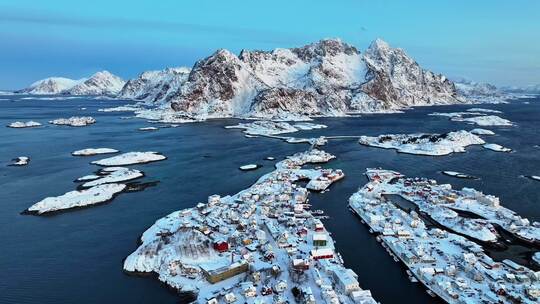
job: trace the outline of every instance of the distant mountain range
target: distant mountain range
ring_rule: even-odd
[[[340,116],[355,113],[394,111],[413,106],[465,103],[474,100],[484,102],[507,99],[506,93],[491,85],[462,80],[453,81],[444,76],[424,69],[401,49],[391,47],[380,39],[375,40],[364,53],[338,39],[326,39],[303,47],[268,51],[252,51],[244,50],[238,55],[223,49],[197,62],[191,69],[183,67],[144,72],[137,77],[126,82],[106,71],[96,73],[87,79],[75,80],[63,78],[47,78],[17,92],[35,94],[99,95],[111,95],[120,98],[137,100],[172,108],[176,111],[203,118],[236,117],[285,118],[293,116]],[[526,90],[512,89],[521,93],[534,91],[532,87]]]
[[[35,82],[28,87],[24,89],[16,91],[15,93],[22,93],[40,95],[54,95],[58,94],[67,95],[110,95],[115,96],[120,92],[126,82],[119,77],[107,71],[100,71],[87,78],[76,80],[60,77],[51,77]]]
[[[540,84],[536,84],[538,85],[532,85],[520,87],[516,86],[509,86],[501,87],[501,90],[512,93],[531,94],[540,94]]]

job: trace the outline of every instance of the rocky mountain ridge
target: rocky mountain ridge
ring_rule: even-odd
[[[378,38],[363,53],[356,48],[338,39],[326,39],[305,46],[294,48],[279,48],[269,51],[243,50],[237,55],[225,49],[219,50],[207,57],[196,62],[192,68],[183,67],[143,72],[137,78],[125,81],[107,72],[100,72],[87,79],[77,81],[51,82],[44,81],[23,93],[42,92],[78,95],[114,95],[118,98],[135,100],[189,117],[200,119],[225,117],[287,119],[301,119],[311,116],[341,116],[358,113],[391,112],[414,106],[466,103],[474,101],[491,102],[504,99],[508,96],[493,86],[469,81],[453,81],[441,74],[437,74],[423,68],[402,49],[393,47]]]

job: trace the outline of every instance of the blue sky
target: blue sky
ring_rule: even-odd
[[[362,1],[275,0],[271,1],[212,1],[208,0],[184,1],[155,0],[151,1],[95,0],[91,1],[61,0],[0,0],[0,89],[20,88],[38,79],[50,76],[61,76],[79,78],[100,70],[106,69],[125,78],[130,78],[145,70],[184,65],[190,66],[198,59],[207,56],[217,49],[224,48],[237,52],[243,49],[267,49],[299,46],[325,38],[340,38],[362,50],[375,38],[380,37],[394,46],[403,48],[423,66],[451,77],[465,77],[479,81],[485,81],[500,85],[523,85],[540,83],[540,0],[488,0],[386,1],[382,0]]]

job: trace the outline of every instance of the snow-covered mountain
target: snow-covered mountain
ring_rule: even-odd
[[[513,86],[501,87],[501,90],[511,93],[528,94],[540,94],[540,84],[536,84],[538,85],[530,85],[521,87],[517,86]]]
[[[150,102],[158,102],[167,99],[170,94],[178,91],[182,85],[186,82],[190,71],[190,69],[185,67],[179,67],[177,68],[169,68],[157,71],[147,71],[142,73],[136,78],[127,81],[119,93],[117,97],[127,99],[132,99]]]
[[[508,97],[491,85],[464,81],[454,83],[443,75],[434,73],[423,68],[401,49],[392,47],[380,39],[375,40],[363,54],[353,46],[338,39],[327,39],[301,47],[288,49],[280,48],[270,51],[254,51],[244,50],[238,55],[223,49],[199,61],[190,69],[184,67],[144,72],[136,78],[126,82],[106,71],[97,73],[87,79],[79,81],[44,81],[34,84],[33,91],[79,95],[115,95],[120,98],[139,100],[197,119],[228,117],[280,118],[304,118],[308,116],[340,116],[355,113],[394,111],[413,106],[464,103],[474,101],[495,101]]]
[[[506,99],[510,98],[510,96],[499,89],[495,86],[491,84],[487,83],[480,83],[465,79],[455,79],[454,82],[457,90],[459,94],[467,98],[478,101],[485,102],[491,102],[502,101]]]
[[[71,95],[115,95],[119,93],[122,89],[125,83],[125,81],[118,76],[114,75],[107,71],[101,71],[92,75],[92,76],[85,80],[76,84],[70,88],[67,89],[61,92],[62,94]]]
[[[14,92],[19,93],[41,95],[52,95],[59,94],[64,91],[74,86],[78,83],[86,79],[79,80],[75,80],[67,78],[61,77],[51,77],[44,79],[40,80],[33,83],[28,87]]]
[[[238,56],[226,50],[220,50],[195,64],[186,81],[176,92],[168,92],[165,101],[170,102],[173,109],[203,117],[287,117],[291,115],[321,115],[338,116],[353,112],[369,112],[393,110],[418,105],[447,104],[465,102],[458,94],[453,83],[444,76],[435,74],[422,68],[401,49],[391,48],[386,42],[379,40],[374,41],[365,53],[361,54],[356,48],[337,39],[327,39],[300,48],[278,49],[271,51],[251,51],[243,50]]]
[[[61,77],[52,77],[37,81],[27,88],[16,91],[15,93],[33,94],[40,95],[54,95],[58,94],[75,95],[116,95],[122,88],[125,82],[120,78],[106,71],[102,71],[96,73],[88,78],[84,78],[79,80],[75,80]]]

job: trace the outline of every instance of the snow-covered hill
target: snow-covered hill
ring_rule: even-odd
[[[304,119],[310,116],[342,116],[355,113],[395,111],[412,106],[498,101],[506,99],[509,95],[500,92],[494,86],[467,81],[453,82],[443,75],[424,69],[401,49],[392,47],[380,39],[375,40],[363,54],[353,46],[338,39],[327,39],[301,47],[287,49],[280,48],[269,51],[254,51],[244,50],[238,55],[223,49],[197,62],[192,69],[184,67],[145,72],[124,84],[123,80],[105,71],[81,81],[44,81],[36,83],[26,93],[45,92],[49,94],[98,95],[115,95],[120,98],[137,100],[158,106],[158,110],[164,110],[197,120],[209,118],[236,117],[283,119]]]
[[[68,89],[85,80],[86,79],[79,80],[75,80],[67,78],[61,77],[52,77],[40,80],[33,83],[28,87],[17,91],[14,93],[19,93],[41,95],[52,95],[59,94],[64,91]]]
[[[375,40],[363,55],[356,48],[337,39],[327,39],[300,48],[278,49],[271,51],[242,51],[238,56],[226,50],[220,50],[195,64],[186,81],[175,93],[169,92],[163,100],[171,103],[173,110],[189,113],[201,117],[254,117],[281,118],[295,116],[311,116],[316,115],[341,116],[353,112],[373,112],[395,110],[410,106],[459,103],[467,101],[459,96],[453,83],[444,76],[435,74],[422,68],[401,49],[392,48],[382,40]]]
[[[487,102],[499,102],[511,98],[510,96],[499,89],[495,86],[491,84],[487,83],[480,83],[476,82],[466,79],[457,79],[453,81],[459,94],[465,97],[476,101]]]
[[[180,88],[187,80],[190,70],[189,68],[183,67],[177,68],[169,68],[158,71],[147,71],[140,74],[138,78],[128,80],[123,87],[118,95],[119,98],[140,100],[150,102],[158,102],[167,98],[171,93],[178,92]]]
[[[59,94],[72,95],[116,95],[122,88],[125,82],[120,78],[106,71],[102,71],[96,73],[88,78],[84,78],[79,80],[75,80],[61,77],[52,77],[37,81],[27,88],[16,91],[16,93],[44,95],[55,95]]]
[[[125,81],[118,76],[114,75],[107,71],[101,71],[96,73],[84,81],[80,82],[76,84],[70,88],[61,92],[62,94],[71,95],[115,95],[119,93],[122,89],[125,83]]]

